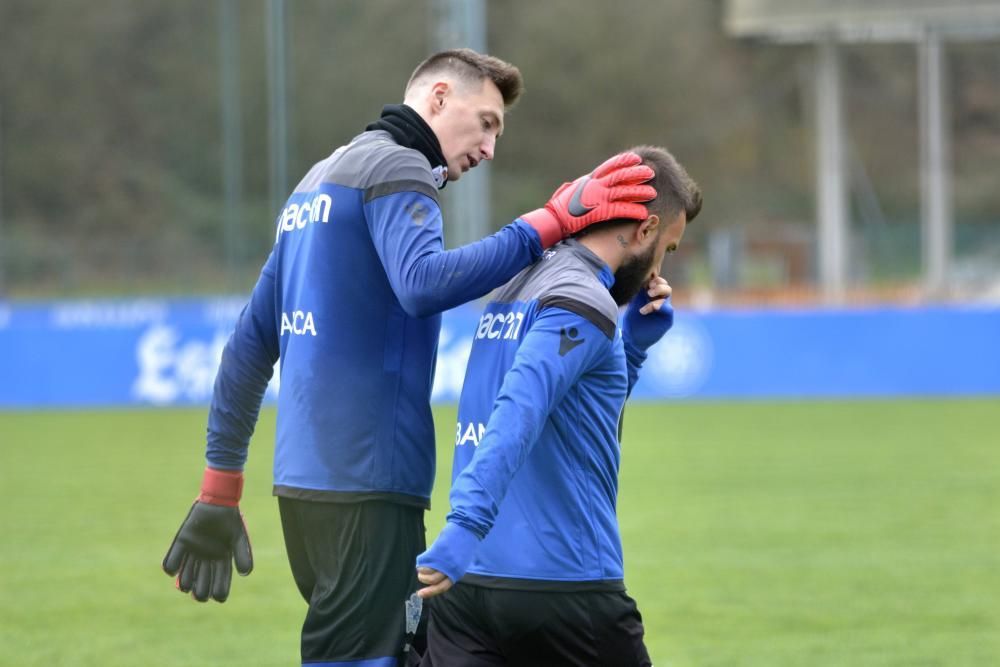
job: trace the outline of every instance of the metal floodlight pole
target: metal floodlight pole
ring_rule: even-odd
[[[288,194],[287,90],[286,79],[285,17],[285,0],[268,0],[269,14],[267,28],[269,110],[269,130],[270,166],[269,171],[271,212],[276,216]]]
[[[821,285],[825,300],[830,303],[842,301],[846,287],[847,203],[844,168],[844,137],[839,46],[832,35],[817,44],[816,76],[817,187],[818,249]]]
[[[220,29],[221,103],[223,154],[224,225],[223,230],[224,252],[226,268],[227,288],[231,290],[235,289],[239,263],[243,259],[239,226],[242,219],[241,211],[242,197],[242,165],[243,157],[240,95],[239,32],[239,0],[220,0]]]
[[[459,182],[450,184],[443,192],[444,203],[449,212],[445,220],[447,245],[462,245],[480,239],[490,232],[490,166],[488,161],[484,161],[477,167],[464,174]],[[486,51],[486,8],[484,0],[434,0],[434,32],[432,40],[436,50],[466,47],[482,53]]]
[[[949,146],[949,126],[947,110],[944,103],[947,85],[941,36],[928,30],[918,48],[920,79],[920,127],[922,251],[924,289],[928,295],[941,295],[947,286],[952,246],[952,221]]]

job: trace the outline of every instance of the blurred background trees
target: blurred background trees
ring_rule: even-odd
[[[236,234],[224,234],[222,74],[222,4],[200,0],[59,0],[0,0],[0,271],[7,296],[239,292],[249,290],[273,240],[274,207],[269,196],[267,8],[263,0],[238,3],[237,24],[241,196]],[[543,202],[558,184],[593,166],[607,155],[639,142],[666,145],[683,162],[705,192],[706,206],[666,275],[681,292],[808,285],[814,281],[814,158],[811,49],[734,40],[723,33],[721,0],[595,2],[494,0],[488,1],[488,51],[520,66],[528,91],[510,115],[492,169],[490,219],[494,229]],[[314,163],[359,132],[389,103],[398,103],[413,66],[434,49],[431,1],[292,0],[286,6],[289,188]],[[915,281],[920,269],[920,235],[916,54],[906,45],[846,45],[843,50],[852,230],[852,280],[875,287]],[[1000,256],[1000,200],[994,168],[1000,158],[1000,49],[994,41],[948,45],[957,276],[974,275],[977,286],[997,279]],[[739,263],[726,249],[738,248]]]

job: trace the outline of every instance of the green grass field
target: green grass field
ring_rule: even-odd
[[[844,665],[1000,665],[1000,400],[926,401],[640,404],[627,408],[619,511],[625,545],[626,581],[644,616],[648,645],[657,667],[730,665],[791,666]],[[0,413],[0,665],[199,665],[298,665],[298,630],[305,607],[291,582],[270,485],[273,412],[265,411],[252,448],[243,505],[254,546],[255,572],[235,582],[228,603],[200,605],[177,592],[159,564],[200,483],[205,410],[195,410]],[[454,409],[437,410],[441,465],[427,534],[436,536],[445,515]]]

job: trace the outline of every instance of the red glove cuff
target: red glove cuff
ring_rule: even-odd
[[[197,499],[200,502],[217,505],[236,507],[241,497],[244,480],[243,472],[236,471],[219,470],[207,467],[204,473],[200,494]]]
[[[564,237],[558,218],[545,208],[540,208],[525,214],[520,217],[536,230],[539,236],[542,248],[546,249],[559,242]]]

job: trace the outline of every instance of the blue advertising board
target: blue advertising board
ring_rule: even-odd
[[[652,351],[633,394],[635,399],[798,398],[1000,395],[1000,306],[940,306],[917,308],[677,311],[673,329]],[[205,404],[209,400],[221,353],[243,304],[242,298],[65,301],[0,304],[0,408]],[[448,403],[457,400],[479,312],[475,306],[462,306],[444,315],[433,400]],[[280,388],[278,372],[266,397],[272,401]]]

